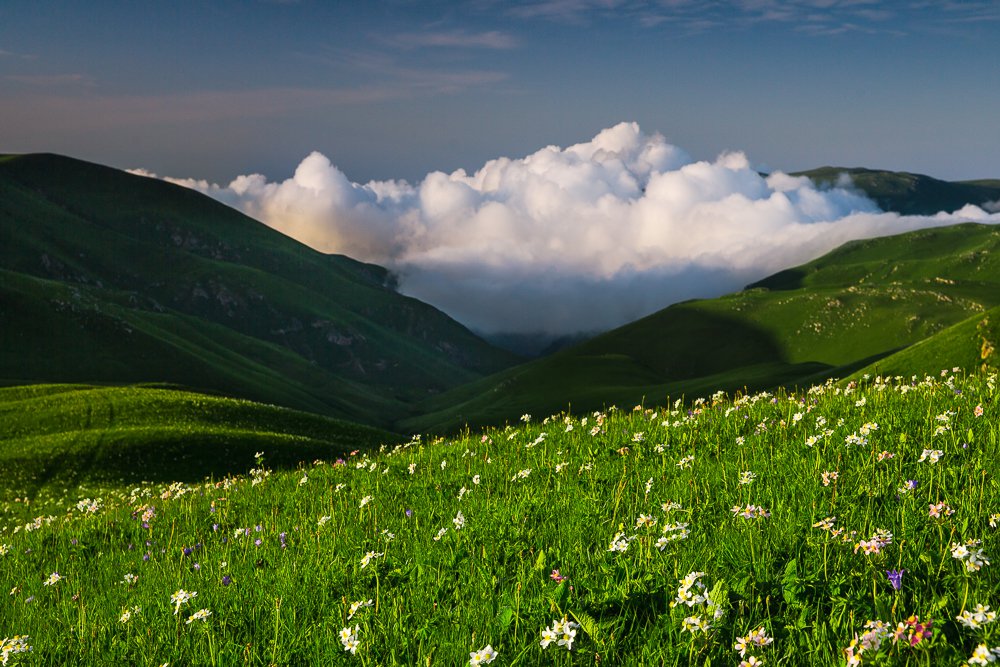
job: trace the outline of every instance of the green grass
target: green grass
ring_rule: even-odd
[[[774,665],[837,664],[867,621],[879,620],[904,638],[864,652],[865,661],[880,664],[960,664],[978,644],[999,645],[994,624],[970,631],[955,619],[978,604],[997,606],[998,564],[971,571],[952,554],[953,545],[979,539],[972,549],[995,561],[1000,541],[990,522],[1000,509],[996,376],[935,374],[913,382],[818,386],[803,394],[757,394],[671,405],[530,418],[530,424],[411,443],[285,473],[267,471],[278,446],[266,447],[252,474],[197,483],[105,491],[99,501],[50,491],[3,502],[1,588],[10,592],[0,610],[3,635],[28,635],[32,653],[10,655],[11,664],[461,665],[487,644],[499,653],[493,665],[736,665],[736,639],[760,627],[774,643],[751,652]],[[697,571],[721,617],[701,603],[673,605],[682,577]],[[541,648],[542,629],[564,617],[579,624],[571,652],[554,644]],[[80,388],[26,389],[5,397],[5,403],[51,400]],[[684,632],[684,617],[700,617],[712,626],[706,634]],[[360,643],[353,655],[344,650],[338,633],[346,627]],[[887,530],[893,537],[868,555],[862,543]],[[731,509],[765,507],[767,518],[742,518]],[[887,569],[904,569],[901,590],[892,589]],[[955,513],[934,519],[927,508],[943,502]],[[175,609],[170,596],[181,590],[198,594]],[[372,601],[347,619],[353,601]],[[913,616],[931,629],[916,637]],[[89,409],[97,422],[108,417],[96,405]],[[835,515],[830,531],[815,525]],[[212,615],[190,620],[202,608]]]
[[[781,272],[732,295],[677,304],[546,358],[518,366],[430,398],[418,405],[418,416],[399,422],[399,428],[419,431],[456,429],[464,424],[479,425],[514,420],[523,412],[554,412],[570,406],[575,410],[601,409],[607,403],[657,402],[669,395],[697,395],[713,387],[730,391],[746,388],[752,391],[779,386],[807,386],[826,377],[842,377],[1000,304],[1000,231],[989,225],[965,224],[875,239],[852,242],[812,262]]]
[[[274,406],[159,387],[99,387],[83,385],[35,385],[0,389],[0,466],[6,471],[2,491],[5,501],[20,496],[36,497],[56,489],[137,484],[145,482],[199,481],[209,474],[219,477],[245,471],[257,451],[266,448],[274,465],[293,468],[299,461],[336,458],[356,449],[368,449],[398,440],[397,436],[368,427]]]

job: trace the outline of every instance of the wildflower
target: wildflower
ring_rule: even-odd
[[[353,630],[349,627],[344,628],[340,631],[339,636],[345,651],[347,651],[354,655],[359,645],[357,634],[359,630],[359,626],[356,625]]]
[[[621,531],[615,535],[610,544],[608,550],[613,552],[624,553],[628,548],[630,540]]]
[[[880,463],[885,460],[894,458],[895,454],[891,452],[887,451],[883,451],[878,455],[877,459]]]
[[[997,661],[1000,657],[1000,646],[992,648],[988,648],[985,644],[979,644],[974,650],[972,655],[968,660],[968,665],[986,665]]]
[[[368,504],[373,498],[371,495],[367,495],[361,499],[360,503],[359,508],[362,508]]]
[[[944,452],[940,450],[936,450],[924,449],[921,455],[918,460],[918,462],[923,462],[927,460],[932,464],[937,463],[940,459],[943,456]]]
[[[866,541],[859,541],[854,548],[855,554],[860,550],[865,554],[875,554],[880,553],[882,549],[892,543],[893,537],[892,533],[882,529],[877,529],[870,540]]]
[[[576,623],[564,616],[561,620],[554,620],[551,625],[542,630],[542,638],[539,645],[545,650],[553,641],[558,646],[566,647],[567,651],[572,651],[572,646],[576,638],[577,630],[580,626]]]
[[[894,641],[898,642],[904,639],[908,645],[915,646],[925,639],[929,639],[932,635],[932,621],[921,623],[918,616],[911,616],[904,621],[898,623],[893,635]]]
[[[762,648],[772,644],[774,639],[768,636],[765,629],[762,626],[750,632],[747,636],[737,638],[734,648],[740,655],[743,659],[751,647]]]
[[[991,528],[996,528],[1000,522],[1000,513],[995,513],[990,515],[989,520],[989,524]],[[2,550],[0,550],[0,554],[3,554]]]
[[[455,530],[461,530],[465,525],[465,518],[461,511],[458,511],[457,515],[452,521],[455,526]]]
[[[440,464],[441,471],[442,470],[444,470],[447,466],[447,460],[445,459],[443,459]]]
[[[978,418],[978,417],[982,417],[984,413],[984,410],[981,404],[977,405],[974,409],[974,416]]]
[[[561,575],[559,569],[553,569],[550,574],[550,579],[551,579],[558,583],[565,581],[568,577]]]
[[[52,572],[45,581],[43,585],[48,586],[53,586],[63,578],[58,572]]]
[[[740,475],[739,480],[739,484],[743,485],[747,485],[751,484],[755,481],[757,476],[754,472],[750,471],[743,471]]]
[[[645,495],[648,496],[651,490],[653,483],[653,479],[651,476],[647,481],[645,485]]]
[[[752,504],[749,504],[744,507],[736,506],[732,507],[731,511],[736,515],[746,519],[754,519],[767,518],[771,516],[770,512],[761,506],[757,506]]]
[[[379,557],[384,556],[384,553],[377,552],[373,551],[369,551],[360,561],[362,569],[366,568],[372,559]]]
[[[418,465],[414,462],[411,462],[408,466],[408,471],[411,476],[415,473],[416,465]]]
[[[943,502],[933,504],[929,504],[929,517],[934,518],[944,518],[953,515],[954,511],[950,506]]]
[[[918,487],[918,480],[907,480],[905,484],[897,490],[901,494],[905,494],[910,492],[914,490]]]
[[[640,514],[636,521],[636,527],[651,527],[656,525],[657,521],[655,518],[650,515],[644,514]]]
[[[683,619],[682,626],[682,630],[694,634],[698,632],[706,633],[711,629],[711,625],[703,618],[696,616],[690,616]]]
[[[123,582],[127,585],[131,585],[137,582],[138,576],[131,573],[126,573],[123,578]]]
[[[121,624],[127,624],[131,619],[134,615],[138,615],[141,611],[141,606],[134,606],[131,608],[126,607],[123,611],[119,619]]]
[[[332,517],[328,515],[320,517],[320,518],[317,523],[318,523],[318,527],[320,527],[324,526],[327,522],[331,520]]]
[[[373,601],[374,600],[370,599],[366,601],[356,601],[351,604],[349,610],[347,618],[350,621],[356,613],[365,608],[369,608],[373,606]]]
[[[965,543],[952,543],[950,548],[953,558],[962,561],[965,566],[967,571],[974,572],[981,570],[982,566],[990,564],[983,550],[974,548],[981,544],[981,540],[970,540]]]
[[[757,667],[764,664],[765,661],[754,656],[750,656],[749,658],[744,659],[739,663],[738,667]]]
[[[906,569],[897,569],[895,570],[886,570],[886,574],[889,581],[895,591],[899,591],[901,588],[901,584],[902,576]]]
[[[447,533],[448,529],[447,527],[442,527],[433,539],[435,540],[433,541],[440,541],[444,536]]]
[[[172,595],[170,599],[175,606],[174,615],[178,614],[182,605],[197,596],[197,591],[192,591],[188,592],[183,589],[180,589]]]
[[[825,531],[832,531],[836,518],[835,516],[832,517],[828,517],[817,522],[812,525],[813,528],[817,528],[821,529]]]
[[[206,620],[212,613],[210,610],[203,608],[193,614],[186,620],[186,624],[189,625],[194,622],[200,620]]]
[[[4,638],[0,644],[0,664],[6,665],[11,655],[26,653],[32,651],[32,647],[28,645],[29,635],[15,635],[11,638]]]
[[[990,610],[989,605],[976,604],[975,610],[966,610],[956,617],[956,620],[967,628],[975,630],[987,624],[994,622],[997,617],[997,612]]]
[[[826,487],[830,486],[831,482],[837,480],[839,477],[839,472],[835,471],[826,471],[822,473],[822,484]]]
[[[498,654],[492,647],[491,645],[488,645],[478,651],[470,652],[470,658],[469,665],[472,667],[476,667],[479,665],[492,663],[494,661]]]
[[[473,476],[472,480],[473,484],[478,485],[479,485],[481,480],[481,475],[477,474]]]
[[[694,455],[690,455],[683,458],[676,464],[678,468],[685,469],[691,469],[694,459]]]

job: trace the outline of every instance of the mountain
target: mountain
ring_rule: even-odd
[[[410,413],[412,403],[511,366],[520,358],[490,345],[430,305],[398,294],[386,269],[340,256],[321,254],[196,191],[59,155],[0,156],[0,341],[0,382],[10,385],[43,382],[166,382],[384,426]]]
[[[892,211],[907,215],[932,215],[941,211],[955,211],[968,204],[983,206],[992,203],[996,205],[1000,204],[1000,180],[985,180],[958,182],[943,181],[926,175],[861,168],[846,168],[828,166],[793,174],[799,176],[807,176],[819,185],[828,186],[838,184],[843,175],[848,176],[855,187],[877,203],[884,211]]]
[[[938,333],[948,327],[1000,305],[1000,228],[970,223],[874,239],[851,242],[812,262],[781,272],[728,296],[680,303],[551,356],[516,367],[428,399],[418,407],[426,414],[402,423],[411,430],[433,430],[514,420],[524,412],[545,415],[565,409],[568,404],[577,413],[616,404],[625,408],[640,402],[661,403],[669,396],[694,398],[719,390],[761,389],[782,385],[804,385],[833,376],[841,377]]]

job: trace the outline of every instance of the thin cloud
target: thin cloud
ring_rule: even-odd
[[[94,85],[94,79],[88,75],[76,73],[69,73],[65,74],[29,75],[4,75],[5,80],[37,87],[91,86]]]
[[[500,31],[472,32],[461,30],[451,30],[449,31],[435,31],[400,33],[391,37],[391,43],[400,48],[409,49],[430,47],[439,48],[460,48],[506,50],[517,48],[519,41],[511,35]]]

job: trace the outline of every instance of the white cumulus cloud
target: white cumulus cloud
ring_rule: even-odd
[[[847,184],[820,190],[808,179],[780,173],[760,175],[743,153],[726,153],[712,161],[697,161],[658,134],[644,134],[636,123],[622,123],[599,132],[592,140],[564,148],[549,146],[520,159],[496,158],[475,171],[431,172],[415,185],[404,181],[353,182],[325,156],[315,151],[302,161],[291,178],[275,183],[258,174],[240,176],[225,186],[187,179],[166,179],[202,191],[317,249],[384,265],[397,274],[402,292],[429,302],[478,331],[558,334],[609,329],[686,298],[715,296],[827,252],[847,241],[966,221],[1000,223],[1000,215],[973,206],[932,216],[904,216],[883,212]]]

